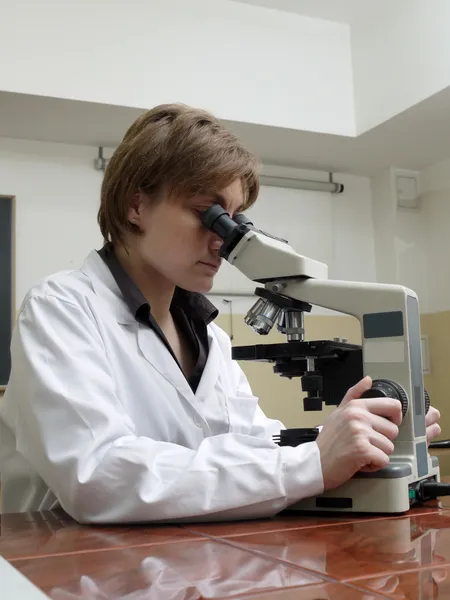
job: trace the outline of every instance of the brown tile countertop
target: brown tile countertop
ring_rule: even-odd
[[[336,514],[323,516],[287,515],[265,520],[215,524],[194,524],[182,527],[160,526],[89,527],[79,525],[63,512],[1,515],[0,555],[53,600],[104,599],[137,600],[235,598],[282,600],[358,600],[398,599],[450,600],[450,504],[448,500],[411,510],[407,515],[392,517]]]

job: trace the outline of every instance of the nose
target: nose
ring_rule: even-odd
[[[210,241],[210,249],[216,252],[220,249],[223,244],[223,240],[216,234],[214,232],[211,236]]]

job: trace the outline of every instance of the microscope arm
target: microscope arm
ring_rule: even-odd
[[[355,317],[360,321],[364,321],[364,315],[369,314],[379,313],[381,306],[384,313],[405,308],[405,300],[409,296],[417,299],[416,293],[402,286],[396,285],[362,282],[316,279],[292,278],[290,279],[279,279],[265,285],[271,290],[276,284],[276,292],[298,300]]]
[[[266,282],[288,277],[324,279],[328,279],[328,269],[327,265],[298,253],[285,241],[271,236],[255,229],[248,229],[242,232],[242,237],[233,248],[233,239],[228,246],[226,238],[220,254],[230,263],[250,279],[256,282]]]

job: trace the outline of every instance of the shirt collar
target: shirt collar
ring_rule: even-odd
[[[118,260],[111,243],[106,243],[98,252],[110,270],[129,309],[136,318],[141,314],[143,310],[150,311],[151,308],[149,303],[139,288]],[[214,305],[202,294],[188,291],[178,287],[176,287],[174,296],[172,302],[172,306],[176,306],[182,309],[188,317],[202,321],[208,324],[214,320],[218,315],[218,311]]]

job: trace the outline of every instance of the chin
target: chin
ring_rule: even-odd
[[[192,291],[203,294],[207,294],[212,290],[213,286],[213,282],[211,279],[211,281],[200,283],[196,286],[195,287]]]
[[[214,278],[210,277],[200,278],[195,278],[193,277],[187,281],[182,284],[178,286],[188,291],[197,293],[206,294],[210,292],[213,286]]]

